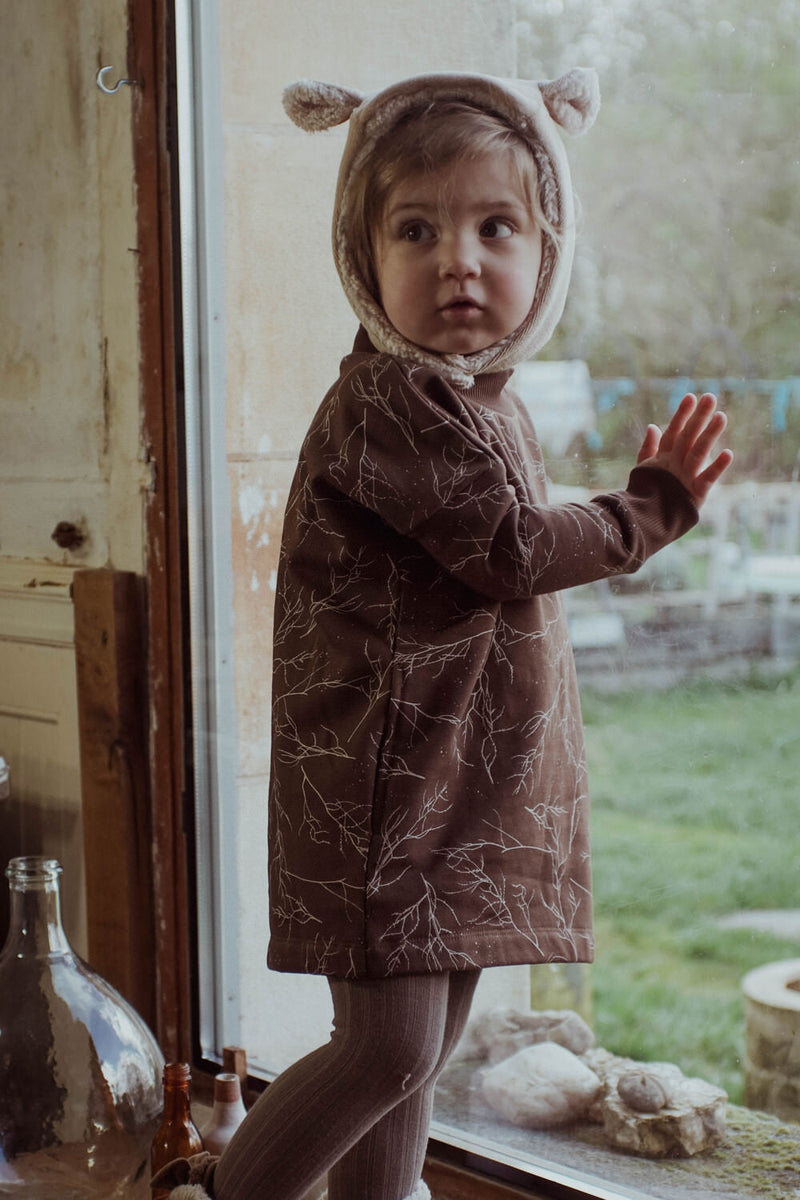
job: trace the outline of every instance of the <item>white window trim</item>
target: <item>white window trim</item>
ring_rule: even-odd
[[[209,168],[223,159],[219,67],[219,36],[216,4],[197,0],[175,0],[175,20],[180,223],[180,246],[185,425],[191,683],[195,825],[199,1039],[204,1058],[220,1061],[223,1044],[237,1044],[240,1021],[238,939],[225,935],[238,921],[236,896],[219,881],[235,877],[237,836],[236,775],[237,739],[233,692],[233,604],[230,503],[227,473],[225,421],[226,372],[223,189],[222,173]]]

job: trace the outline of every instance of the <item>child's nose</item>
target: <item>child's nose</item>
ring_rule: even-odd
[[[475,239],[464,235],[455,235],[451,237],[442,239],[439,267],[441,278],[449,278],[462,279],[477,276],[480,272],[480,262],[477,243]]]

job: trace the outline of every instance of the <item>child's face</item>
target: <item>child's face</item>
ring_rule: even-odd
[[[445,354],[466,354],[485,349],[518,328],[530,313],[542,260],[542,236],[528,203],[511,154],[495,152],[469,162],[454,162],[433,173],[414,174],[399,182],[389,196],[375,240],[376,271],[381,305],[394,327],[408,340],[428,350]]]

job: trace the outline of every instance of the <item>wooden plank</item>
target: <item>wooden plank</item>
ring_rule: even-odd
[[[90,965],[119,991],[153,1028],[156,1016],[153,959],[154,927],[151,878],[146,713],[146,661],[144,656],[142,580],[133,573],[101,569],[77,571],[73,584],[79,730],[87,904],[87,940]]]
[[[152,470],[152,486],[146,497],[148,674],[147,691],[151,810],[151,857],[155,939],[150,953],[156,970],[156,1033],[166,1059],[186,1062],[193,1057],[189,880],[189,845],[184,827],[185,745],[186,730],[184,708],[185,563],[183,555],[182,476],[182,437],[176,358],[179,336],[176,326],[179,286],[176,240],[176,148],[174,0],[129,0],[130,35],[127,74],[143,82],[132,97],[132,127],[137,197],[137,260],[139,272],[140,383],[144,448]]]

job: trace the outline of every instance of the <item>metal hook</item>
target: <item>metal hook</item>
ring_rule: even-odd
[[[114,87],[108,87],[104,81],[104,77],[109,71],[113,70],[113,66],[107,66],[101,68],[98,72],[96,78],[97,85],[106,95],[113,95],[117,93],[123,85],[134,86],[140,85],[140,81],[131,79],[123,78],[118,81]]]

